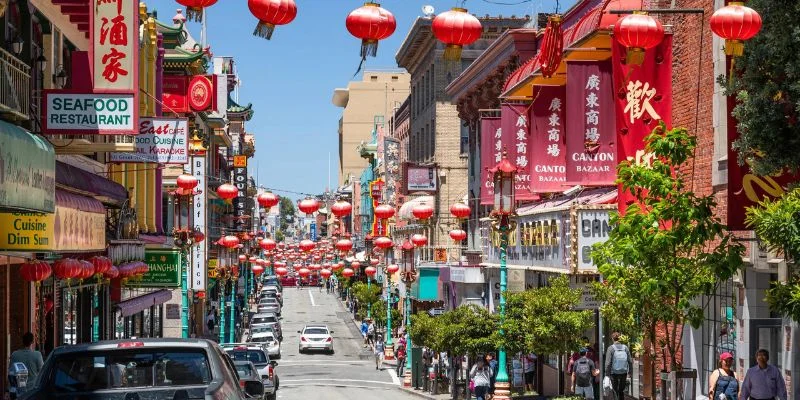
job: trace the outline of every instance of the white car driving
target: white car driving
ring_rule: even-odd
[[[301,330],[297,332],[300,333],[299,353],[309,350],[321,350],[326,351],[333,355],[334,352],[332,333],[334,332],[328,329],[327,325],[307,325]]]

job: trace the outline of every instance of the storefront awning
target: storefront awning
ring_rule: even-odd
[[[413,220],[415,219],[412,213],[413,208],[417,205],[421,204],[425,204],[433,207],[435,204],[435,200],[434,196],[427,195],[414,198],[404,203],[400,208],[398,214],[398,218],[406,220]]]
[[[573,205],[598,205],[615,203],[617,199],[617,188],[601,188],[585,191],[578,196],[570,197],[563,197],[551,200],[540,202],[527,206],[521,207],[517,209],[517,215],[522,216],[537,214],[556,211],[567,209]]]
[[[155,305],[159,305],[172,299],[172,290],[162,289],[150,293],[129,299],[121,302],[117,304],[117,308],[123,317],[131,316]]]
[[[123,186],[115,182],[100,176],[62,162],[56,160],[56,182],[58,185],[65,186],[95,197],[99,200],[107,204],[121,205],[128,198],[128,192]]]
[[[55,185],[55,154],[52,146],[44,139],[30,133],[22,128],[0,120],[0,175],[4,176],[0,181],[0,210],[52,213],[55,209],[54,191]]]

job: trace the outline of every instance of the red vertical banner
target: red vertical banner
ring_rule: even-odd
[[[656,47],[646,51],[643,65],[629,65],[625,63],[626,48],[613,40],[612,59],[615,94],[615,101],[617,157],[620,161],[629,159],[634,160],[647,160],[644,156],[645,139],[658,125],[659,121],[664,121],[667,127],[671,129],[672,99],[672,35],[665,35],[663,41]],[[620,211],[635,200],[631,194],[620,191],[618,198]]]
[[[614,146],[615,136],[614,95],[610,61],[571,61],[567,63],[566,112],[570,117],[566,125],[566,179],[569,185],[601,186],[613,185],[616,179],[617,154]]]
[[[530,189],[530,166],[528,149],[530,125],[528,119],[528,104],[509,104],[505,103],[501,105],[501,118],[502,140],[503,147],[507,150],[507,156],[510,162],[519,168],[516,178],[515,191],[516,200],[524,201],[529,200],[535,200],[539,198]]]
[[[566,86],[534,86],[534,101],[530,110],[530,124],[529,151],[530,190],[534,193],[541,193],[560,192],[565,190],[566,180],[566,165],[565,116],[566,106],[565,102],[566,92]]]
[[[502,141],[502,130],[500,126],[500,118],[496,117],[483,117],[481,120],[481,150],[480,154],[481,168],[481,187],[480,196],[482,205],[492,205],[494,199],[493,182],[492,177],[488,170],[501,160],[503,144]]]

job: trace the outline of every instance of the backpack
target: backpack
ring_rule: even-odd
[[[629,366],[628,359],[627,347],[624,345],[618,345],[614,344],[616,345],[612,345],[614,350],[613,354],[612,363],[612,374],[627,374]]]
[[[589,359],[585,357],[581,357],[575,364],[574,370],[576,377],[576,385],[582,387],[587,387],[592,385],[592,370]]]

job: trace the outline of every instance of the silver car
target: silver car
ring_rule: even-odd
[[[278,315],[282,314],[281,313],[281,306],[278,300],[274,298],[264,298],[259,301],[258,307],[258,313],[274,312]]]
[[[300,354],[308,350],[322,350],[334,354],[332,331],[328,329],[327,325],[307,325],[302,329],[304,330],[296,331],[301,334],[298,350]]]
[[[278,315],[274,313],[259,313],[255,314],[250,322],[251,326],[251,330],[259,326],[266,325],[272,326],[275,328],[279,340],[282,340],[283,338],[281,326]]]
[[[277,359],[281,358],[281,350],[280,348],[281,344],[273,334],[272,332],[262,332],[253,334],[249,342],[259,344],[266,349],[271,359]]]

